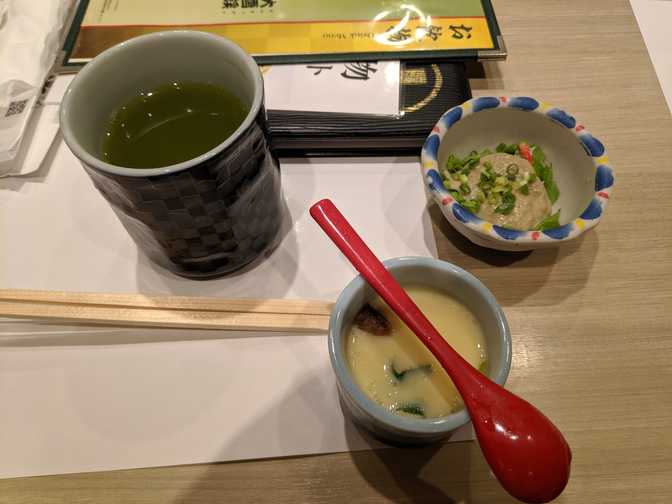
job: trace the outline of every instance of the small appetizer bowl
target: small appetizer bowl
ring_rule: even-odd
[[[469,421],[469,416],[465,408],[441,418],[416,418],[391,412],[368,397],[355,382],[347,360],[345,347],[349,328],[354,318],[366,302],[374,296],[373,290],[361,276],[356,276],[345,288],[338,297],[330,318],[328,341],[331,364],[335,374],[342,407],[346,413],[358,424],[378,438],[394,444],[422,444],[440,440]],[[384,261],[385,266],[402,285],[418,285],[427,286],[448,294],[468,307],[481,324],[486,340],[489,377],[500,385],[505,383],[511,364],[511,337],[505,315],[492,294],[483,283],[466,271],[450,263],[427,257],[402,257]]]
[[[614,183],[614,178],[604,145],[569,114],[561,109],[529,97],[477,97],[445,112],[436,124],[424,144],[421,154],[422,167],[431,193],[447,219],[455,229],[476,244],[497,250],[518,251],[555,246],[560,243],[575,239],[598,224],[606,208]],[[553,205],[552,213],[561,210],[559,226],[543,230],[520,231],[496,225],[480,218],[459,204],[446,189],[442,181],[441,172],[449,155],[465,156],[474,150],[493,149],[500,143],[517,143],[521,141],[541,147],[552,164],[554,178],[559,190],[559,197]]]

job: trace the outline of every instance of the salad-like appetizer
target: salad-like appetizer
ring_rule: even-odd
[[[505,227],[519,230],[546,229],[559,226],[559,211],[551,213],[552,206],[559,198],[559,190],[553,178],[552,166],[539,146],[521,142],[517,144],[508,144],[500,143],[493,152],[487,148],[480,152],[474,151],[462,159],[450,153],[441,174],[444,185],[459,204],[486,221]]]

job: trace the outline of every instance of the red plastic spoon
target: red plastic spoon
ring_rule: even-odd
[[[472,421],[482,452],[500,483],[514,497],[527,503],[546,503],[557,497],[566,486],[570,473],[571,451],[562,434],[549,419],[529,403],[498,385],[470,365],[446,342],[330,200],[324,199],[311,206],[310,214],[366,280],[429,349],[445,369],[461,394]]]

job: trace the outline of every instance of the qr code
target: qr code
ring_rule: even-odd
[[[5,117],[8,117],[21,114],[24,110],[29,100],[25,99],[24,100],[16,101],[10,103],[8,108],[5,114]]]

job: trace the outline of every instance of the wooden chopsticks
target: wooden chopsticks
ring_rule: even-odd
[[[216,298],[177,296],[149,296],[137,294],[119,294],[0,289],[0,317],[37,319],[60,323],[104,324],[109,325],[178,328],[303,332],[323,332],[327,330],[332,303],[317,300]]]

